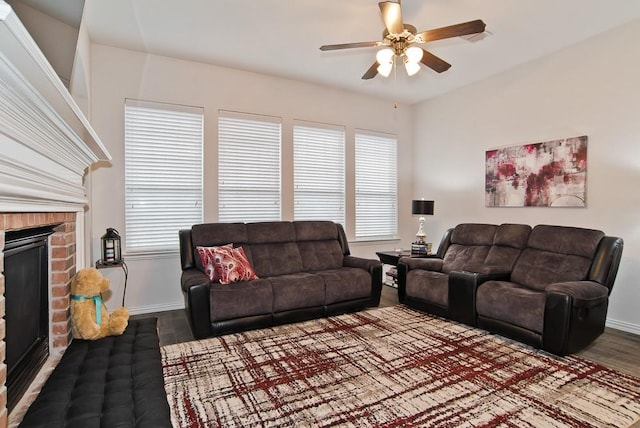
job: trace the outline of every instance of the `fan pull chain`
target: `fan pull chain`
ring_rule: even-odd
[[[394,99],[394,109],[396,109],[398,108],[397,97],[397,66],[396,57],[394,56],[393,66],[394,78],[394,92],[396,99],[395,101]]]

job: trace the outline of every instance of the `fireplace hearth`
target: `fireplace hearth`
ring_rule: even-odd
[[[49,356],[49,301],[48,297],[49,269],[48,238],[54,231],[53,225],[7,232],[5,236],[4,257],[6,346],[7,384],[7,407],[10,412],[27,389]]]

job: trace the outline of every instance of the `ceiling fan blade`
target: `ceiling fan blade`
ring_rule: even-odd
[[[452,66],[450,64],[438,57],[423,49],[423,55],[421,61],[424,65],[430,68],[439,73],[441,73],[447,70]]]
[[[369,42],[363,42],[349,43],[329,45],[324,45],[320,47],[320,51],[326,51],[344,49],[354,48],[369,47],[375,47],[380,45],[382,43],[375,41]]]
[[[478,33],[484,32],[486,25],[481,19],[444,27],[425,31],[416,35],[424,42],[432,41]]]
[[[375,77],[378,73],[377,69],[379,64],[375,61],[372,65],[365,73],[362,77],[362,79],[367,80]]]
[[[400,4],[395,2],[389,1],[379,2],[379,5],[384,23],[386,28],[389,33],[394,34],[401,34],[404,30],[404,25],[402,17],[401,8]]]

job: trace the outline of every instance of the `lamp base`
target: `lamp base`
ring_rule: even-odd
[[[425,218],[420,216],[419,221],[419,227],[418,231],[416,235],[416,243],[421,244],[425,244],[426,242],[426,235],[423,228],[425,220]]]

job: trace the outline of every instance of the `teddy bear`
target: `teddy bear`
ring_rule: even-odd
[[[75,274],[71,282],[71,290],[70,309],[72,324],[72,336],[78,339],[93,340],[112,335],[121,335],[127,326],[129,316],[127,308],[122,307],[109,313],[102,300],[101,294],[109,289],[110,281],[102,276],[96,268],[89,267],[82,269]]]

